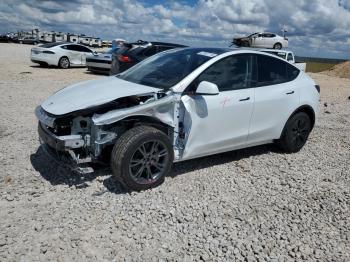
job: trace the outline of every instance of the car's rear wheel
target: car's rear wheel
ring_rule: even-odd
[[[280,43],[276,43],[273,48],[276,49],[280,50],[281,48],[282,50],[282,44]]]
[[[311,121],[309,117],[306,113],[302,112],[298,112],[291,117],[287,122],[282,135],[279,141],[278,140],[278,145],[285,151],[289,153],[299,152],[305,144],[311,131]]]
[[[111,164],[112,170],[117,180],[128,190],[134,190],[139,191],[149,189],[157,186],[161,184],[170,170],[173,160],[173,150],[172,145],[168,137],[161,131],[155,128],[147,126],[138,126],[127,131],[118,139],[112,151],[111,160]]]
[[[59,67],[64,68],[62,69],[66,69],[70,67],[70,62],[68,58],[66,57],[61,57],[59,61]]]

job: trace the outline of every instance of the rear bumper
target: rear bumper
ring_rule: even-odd
[[[44,63],[50,65],[58,65],[58,61],[55,55],[49,54],[36,54],[32,52],[30,58],[32,62],[37,63]]]
[[[111,63],[97,62],[86,61],[86,66],[89,68],[95,68],[99,70],[110,70],[111,68]]]

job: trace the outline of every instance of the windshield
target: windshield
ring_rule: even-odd
[[[249,38],[255,36],[253,35],[258,35],[258,33],[254,33],[252,34],[246,37],[248,37]]]
[[[226,49],[208,48],[186,48],[182,49],[174,49],[157,54],[145,60],[121,74],[116,76],[124,80],[135,83],[162,89],[166,91],[179,82],[197,68],[212,58],[227,51]]]

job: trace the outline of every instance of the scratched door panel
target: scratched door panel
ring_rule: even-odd
[[[254,99],[254,88],[220,92],[220,95],[208,96],[199,95],[191,96],[183,96],[182,100],[185,110],[184,124],[186,136],[185,139],[185,147],[183,159],[188,159],[201,156],[228,151],[244,147],[248,134],[250,119],[252,114]]]

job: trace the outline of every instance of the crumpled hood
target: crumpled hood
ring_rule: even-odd
[[[101,105],[119,98],[136,95],[137,95],[162,91],[160,89],[133,83],[118,78],[114,76],[78,83],[67,87],[57,92],[44,101],[41,105],[44,110],[49,113],[55,115],[61,115],[95,106]]]

